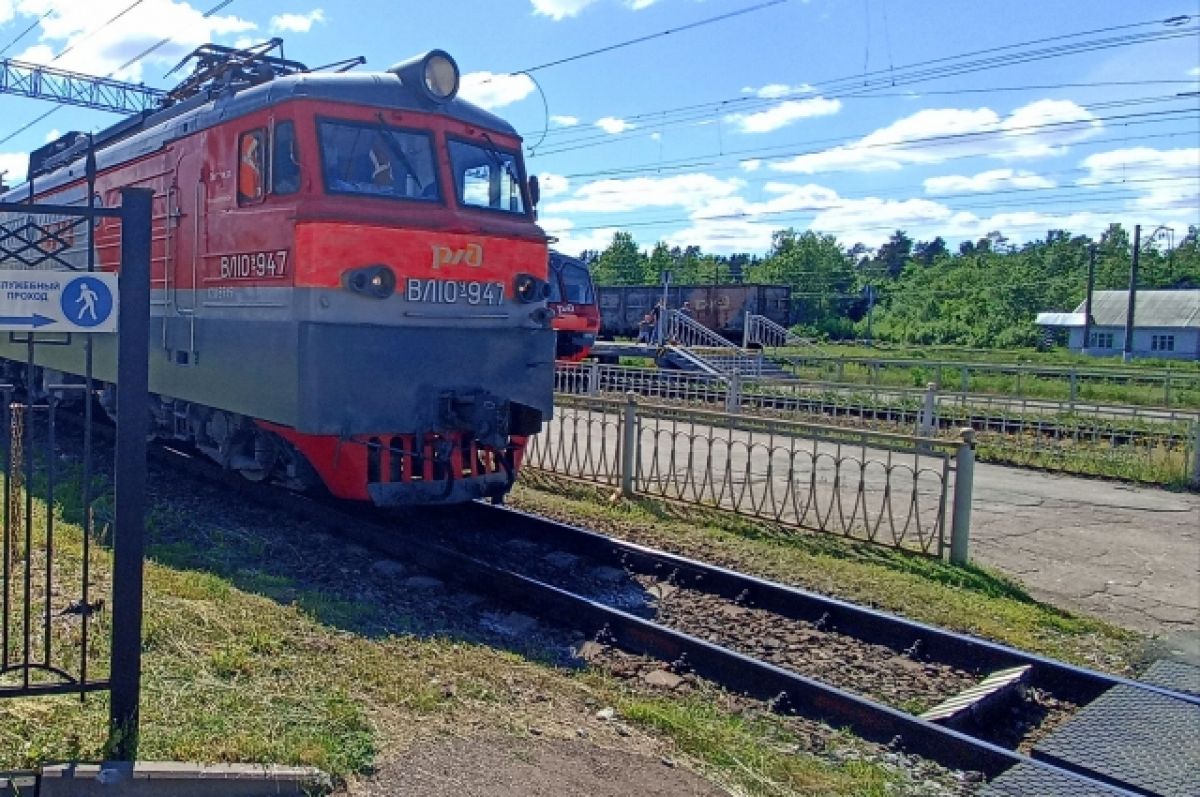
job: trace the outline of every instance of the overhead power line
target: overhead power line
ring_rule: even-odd
[[[158,49],[174,40],[174,37],[167,37],[152,45],[108,73],[105,77],[110,78],[117,73],[140,61]],[[0,139],[0,145],[4,144],[61,110],[65,106],[57,105],[11,132]],[[202,14],[202,18],[209,18],[231,4],[234,0],[223,0]],[[138,4],[135,3],[99,27],[97,31],[114,22]]]
[[[553,67],[624,48],[656,39],[752,13],[789,2],[789,0],[770,0],[759,4],[654,33],[637,37],[598,48],[519,70],[513,74],[528,73]]]
[[[672,109],[622,116],[627,120],[647,119],[661,126],[667,114],[707,109],[702,118],[736,109],[740,111],[775,104],[785,99],[799,99],[823,96],[829,99],[869,95],[872,90],[927,81],[933,79],[1056,58],[1074,54],[1194,36],[1200,32],[1200,26],[1193,25],[1194,17],[1174,17],[1119,26],[1113,26],[989,48],[917,62],[896,68],[830,79],[809,84],[814,93],[771,98],[736,97]],[[1070,40],[1102,33],[1156,25],[1172,25],[1172,29],[1073,42],[1052,47],[1020,50],[1033,45]],[[969,58],[974,60],[953,63],[959,60]]]

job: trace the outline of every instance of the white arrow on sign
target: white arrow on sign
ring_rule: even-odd
[[[115,332],[119,307],[118,278],[114,273],[25,270],[0,270],[0,330],[58,332]]]

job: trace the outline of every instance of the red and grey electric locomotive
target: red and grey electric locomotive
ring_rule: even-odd
[[[536,180],[526,180],[519,137],[510,124],[456,97],[460,72],[450,55],[436,50],[380,73],[311,72],[295,61],[210,45],[200,49],[198,71],[175,91],[168,106],[125,121],[93,138],[71,135],[31,156],[30,182],[4,193],[2,201],[116,205],[122,186],[154,189],[150,380],[155,436],[184,440],[252,480],[276,479],[300,487],[323,483],[334,496],[386,505],[446,503],[501,496],[513,485],[526,437],[538,431],[552,409],[554,334],[547,302],[547,238],[535,222]],[[56,384],[84,373],[81,346],[39,346],[40,383]],[[119,269],[119,229],[99,221],[95,251],[103,270]],[[115,365],[112,345],[97,340],[95,372],[111,405]],[[0,340],[0,358],[23,361],[25,346]],[[89,196],[86,168],[88,148],[94,153],[94,192]]]
[[[581,261],[551,250],[549,266],[549,307],[554,313],[553,326],[557,336],[556,355],[559,360],[570,362],[582,361],[590,352],[600,327],[600,317],[595,288],[588,267]]]

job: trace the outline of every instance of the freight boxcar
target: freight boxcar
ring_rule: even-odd
[[[666,291],[669,309],[680,309],[686,300],[698,322],[735,342],[741,342],[744,320],[747,313],[762,315],[784,326],[790,325],[791,287],[783,285],[724,284],[720,285],[674,286]],[[636,337],[640,320],[663,298],[663,287],[659,286],[617,286],[597,288],[601,317],[601,336],[610,339],[614,337]]]

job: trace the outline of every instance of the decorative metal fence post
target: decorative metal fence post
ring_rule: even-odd
[[[963,565],[969,563],[969,537],[972,506],[973,478],[975,459],[975,431],[971,428],[964,428],[959,431],[962,441],[958,448],[955,459],[955,478],[952,515],[950,561],[954,564]]]
[[[1072,367],[1069,372],[1069,399],[1070,409],[1074,411],[1074,403],[1076,402],[1078,395],[1078,376],[1076,368]]]
[[[1200,487],[1200,421],[1194,421],[1192,425],[1191,441],[1192,455],[1191,480],[1192,486]]]
[[[728,376],[727,380],[726,409],[728,413],[739,413],[741,408],[742,396],[741,375],[735,371]]]
[[[151,208],[153,193],[150,189],[122,189],[121,269],[119,279],[121,302],[118,324],[118,407],[114,494],[115,492],[110,739],[115,760],[132,760],[137,756],[142,638],[144,521],[147,468],[146,459],[150,282]]]
[[[934,382],[929,382],[923,398],[923,404],[919,416],[917,433],[922,436],[932,436],[936,429],[936,407],[937,387]]]
[[[629,391],[626,395],[626,403],[623,409],[622,425],[621,474],[622,494],[627,498],[632,498],[635,493],[635,482],[638,459],[638,450],[637,409],[636,394]]]
[[[586,392],[590,396],[598,396],[600,393],[600,363],[597,361],[593,361],[588,365],[587,386]]]

